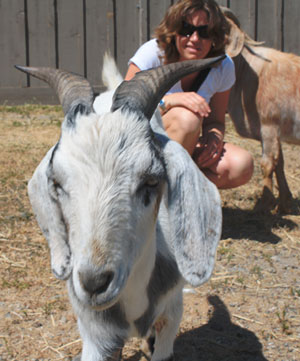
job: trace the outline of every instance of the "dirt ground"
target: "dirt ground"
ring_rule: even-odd
[[[218,249],[216,266],[211,280],[198,289],[189,289],[184,298],[184,314],[175,344],[175,359],[182,361],[300,361],[300,229],[299,147],[284,144],[285,168],[288,181],[294,197],[293,211],[291,215],[261,214],[252,210],[261,193],[261,174],[259,165],[261,150],[259,142],[239,138],[228,120],[227,129],[227,140],[241,145],[252,153],[255,158],[255,173],[252,180],[246,185],[237,189],[222,191],[223,209],[223,233]],[[56,280],[50,271],[48,248],[32,214],[26,191],[27,182],[46,151],[58,140],[62,115],[59,107],[24,106],[20,107],[0,107],[0,245],[1,249],[0,258],[0,360],[69,360],[81,350],[81,342],[76,325],[76,321],[69,304],[64,282]],[[123,360],[129,361],[146,360],[140,350],[140,341],[134,339],[127,344],[123,352]]]

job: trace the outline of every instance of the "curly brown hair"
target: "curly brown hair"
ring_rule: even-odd
[[[176,62],[179,60],[179,54],[176,46],[175,39],[176,34],[180,31],[183,22],[196,11],[203,10],[207,13],[208,21],[208,33],[209,37],[212,41],[213,45],[207,57],[211,57],[223,54],[225,53],[225,47],[228,41],[229,31],[230,31],[229,26],[218,4],[213,0],[180,0],[169,8],[159,26],[155,30],[154,35],[158,42],[159,47],[163,50],[164,54],[163,61],[166,64]]]

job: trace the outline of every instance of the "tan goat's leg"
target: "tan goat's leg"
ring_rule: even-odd
[[[281,146],[280,144],[280,149],[279,156],[277,164],[275,168],[275,172],[278,186],[279,188],[280,206],[280,210],[285,213],[289,213],[291,211],[292,205],[292,193],[291,193],[285,176],[284,169],[284,160]]]
[[[262,196],[260,202],[260,207],[265,210],[268,210],[274,206],[275,202],[275,198],[273,192],[273,173],[275,170],[278,160],[280,152],[280,148],[279,133],[278,128],[273,125],[261,126],[262,144],[262,151],[263,153],[261,161],[261,165],[263,176],[263,191]]]

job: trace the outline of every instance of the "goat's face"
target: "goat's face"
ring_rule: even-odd
[[[50,197],[56,203],[66,230],[67,239],[72,255],[73,270],[71,275],[75,294],[81,302],[98,308],[107,307],[116,301],[146,246],[149,259],[151,259],[151,244],[154,253],[155,224],[164,183],[166,177],[164,164],[159,148],[155,142],[148,121],[141,121],[127,114],[126,117],[119,111],[105,116],[105,121],[93,114],[77,117],[75,129],[64,129],[60,140],[52,155],[47,174]]]
[[[131,81],[121,83],[115,92],[112,101],[111,112],[96,116],[92,105],[93,95],[91,87],[86,79],[58,69],[18,67],[19,69],[48,82],[57,92],[65,113],[60,142],[49,151],[36,170],[28,186],[29,197],[38,222],[50,246],[52,270],[59,279],[67,279],[72,300],[86,307],[105,309],[117,302],[126,288],[130,291],[137,281],[144,293],[155,263],[157,243],[176,263],[181,274],[191,285],[198,286],[210,277],[214,265],[215,253],[221,230],[221,214],[220,199],[216,187],[205,178],[185,150],[166,136],[160,122],[154,123],[155,134],[150,127],[149,122],[162,95],[182,77],[195,71],[199,71],[220,61],[220,57],[171,64],[137,74]],[[160,200],[164,194],[164,206],[160,208]],[[159,227],[155,226],[159,211]],[[164,192],[165,182],[168,188]]]

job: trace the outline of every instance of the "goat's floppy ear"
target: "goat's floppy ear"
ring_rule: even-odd
[[[222,219],[221,203],[219,193],[215,185],[206,178],[193,161],[189,154],[176,142],[169,140],[163,148],[168,176],[168,203],[167,207],[169,215],[169,220],[171,232],[170,245],[173,250],[180,271],[185,280],[194,286],[198,286],[208,280],[213,270],[217,246],[221,235]]]
[[[55,276],[60,279],[67,279],[72,271],[72,260],[70,248],[68,244],[66,227],[59,207],[56,201],[51,196],[49,192],[49,188],[47,172],[49,168],[49,162],[56,147],[52,147],[36,169],[33,176],[29,182],[28,187],[28,192],[31,204],[39,225],[48,242],[50,249],[52,270]]]
[[[245,34],[232,20],[227,17],[226,18],[230,26],[230,29],[229,42],[226,48],[226,52],[230,57],[234,57],[240,54],[243,49],[245,41]]]

